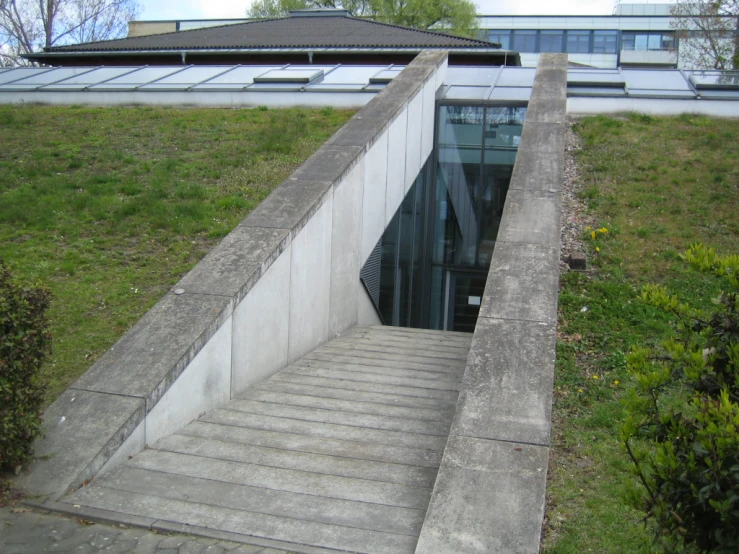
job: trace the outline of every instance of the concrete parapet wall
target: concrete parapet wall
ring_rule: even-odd
[[[435,93],[446,71],[446,52],[421,52],[411,64],[271,194],[45,412],[46,436],[35,446],[38,459],[18,481],[31,494],[54,500],[161,438],[172,433],[254,383],[264,379],[336,335],[357,324],[379,322],[359,281],[359,272],[432,149]]]
[[[416,552],[420,554],[509,553],[538,552],[544,510],[551,421],[551,407],[555,354],[559,268],[560,217],[565,145],[567,55],[544,54],[540,58],[505,208],[453,423]]]

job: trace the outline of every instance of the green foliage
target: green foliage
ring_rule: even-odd
[[[15,281],[8,267],[0,260],[0,469],[14,469],[28,460],[32,454],[32,443],[41,430],[41,408],[44,396],[44,386],[39,374],[42,362],[51,351],[51,336],[45,314],[50,302],[50,292],[44,287],[24,287]]]
[[[463,36],[474,37],[477,31],[476,8],[475,4],[468,0],[345,0],[341,1],[331,0],[255,0],[247,11],[248,18],[272,18],[287,17],[291,10],[318,8],[345,8],[352,16],[369,18],[380,22],[420,29],[447,31]]]
[[[712,249],[696,244],[683,256],[693,267],[724,280],[734,290],[721,293],[711,309],[699,309],[682,302],[662,285],[645,285],[641,298],[648,304],[673,314],[677,320],[674,336],[664,342],[660,351],[644,347],[634,348],[628,357],[628,366],[635,383],[625,399],[627,417],[621,429],[621,439],[640,485],[631,488],[627,496],[631,503],[656,522],[656,540],[669,551],[734,552],[739,551],[739,294],[739,256],[720,256]]]

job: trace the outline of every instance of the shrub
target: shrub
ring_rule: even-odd
[[[658,353],[648,348],[635,348],[628,357],[628,366],[636,381],[626,398],[627,417],[621,431],[621,438],[639,484],[629,491],[628,500],[655,522],[656,541],[670,552],[739,552],[739,295],[739,256],[718,256],[713,249],[695,244],[683,257],[696,268],[725,280],[733,291],[721,293],[713,302],[715,307],[707,312],[686,305],[660,285],[647,285],[641,298],[649,304],[674,313],[677,321],[674,337],[666,342]]]
[[[14,280],[8,267],[0,259],[0,469],[17,469],[31,457],[33,441],[41,431],[41,409],[45,388],[39,373],[42,362],[51,351],[51,339],[45,314],[50,302],[50,292],[44,287],[24,287]]]

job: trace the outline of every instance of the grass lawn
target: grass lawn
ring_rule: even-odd
[[[643,514],[627,506],[621,498],[625,485],[632,479],[626,457],[616,437],[624,414],[620,399],[630,381],[624,355],[634,345],[659,345],[672,325],[670,316],[639,301],[640,286],[647,282],[660,282],[693,306],[705,306],[717,295],[719,282],[689,268],[679,257],[693,242],[701,242],[723,254],[739,253],[739,122],[688,115],[672,118],[656,118],[634,114],[616,118],[600,116],[580,120],[575,127],[584,145],[577,159],[583,188],[580,193],[597,228],[608,229],[587,240],[592,272],[563,274],[561,280],[553,426],[547,513],[543,551],[555,553],[623,553],[652,552],[651,531],[641,520]]]
[[[49,315],[55,348],[43,372],[49,383],[47,403],[51,402],[148,310],[197,261],[352,115],[351,111],[290,109],[286,110],[249,109],[91,108],[0,105],[0,256],[23,281],[45,283],[53,292],[53,303]]]

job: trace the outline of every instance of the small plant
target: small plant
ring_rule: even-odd
[[[590,226],[586,226],[585,230],[587,237],[591,242],[595,251],[599,253],[600,251],[601,240],[607,236],[609,232],[606,227],[594,228]]]
[[[45,314],[50,302],[50,292],[42,287],[25,288],[14,280],[8,267],[0,259],[0,469],[17,469],[33,455],[32,443],[41,431],[41,410],[45,389],[39,373],[42,362],[51,350],[51,338]]]
[[[627,418],[621,430],[621,439],[640,484],[629,491],[628,500],[656,523],[657,541],[670,552],[739,552],[739,294],[739,256],[720,256],[712,249],[696,244],[683,256],[692,266],[725,280],[733,291],[721,293],[714,301],[715,308],[707,312],[687,305],[658,285],[646,285],[641,298],[647,303],[672,313],[678,318],[675,336],[664,343],[659,353],[644,347],[635,348],[628,357],[628,366],[636,383],[626,399]]]

